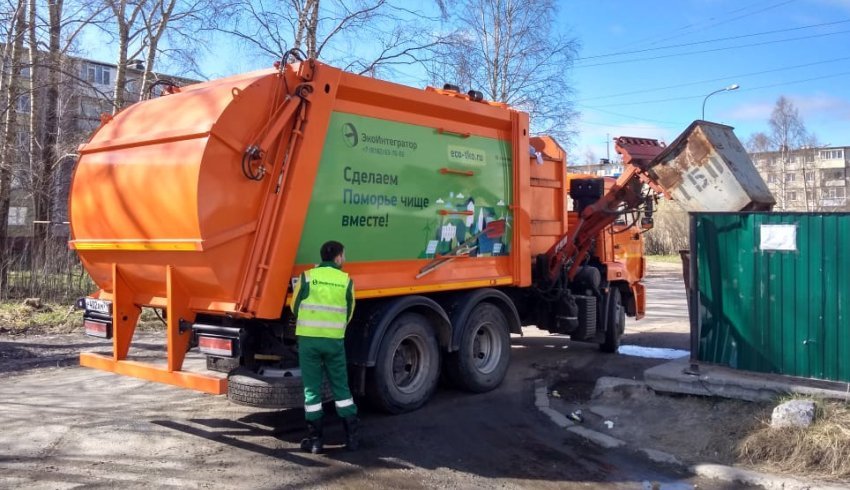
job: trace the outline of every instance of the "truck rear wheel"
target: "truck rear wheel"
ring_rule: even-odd
[[[472,310],[463,328],[458,352],[451,353],[446,361],[446,369],[450,380],[458,386],[469,391],[480,393],[495,389],[504,379],[510,361],[510,336],[506,317],[498,307],[490,303],[481,303]]]
[[[371,374],[371,381],[367,386],[370,401],[379,408],[391,413],[401,413],[417,409],[428,401],[435,391],[439,377],[440,355],[435,333],[424,316],[414,313],[404,313],[394,320],[387,330],[377,354],[376,364]]]
[[[622,296],[620,290],[616,287],[611,287],[606,303],[606,320],[604,341],[599,345],[599,349],[603,352],[610,353],[615,353],[619,349],[621,336],[624,331],[625,321],[625,308],[622,302]]]

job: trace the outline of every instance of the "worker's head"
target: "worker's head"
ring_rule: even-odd
[[[322,245],[320,252],[322,261],[328,262],[331,261],[340,266],[345,262],[344,246],[340,242],[334,241],[328,241]]]

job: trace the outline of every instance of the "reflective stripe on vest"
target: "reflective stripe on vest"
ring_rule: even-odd
[[[343,339],[347,322],[347,293],[350,280],[347,274],[332,267],[317,267],[304,273],[305,279],[309,283],[308,296],[300,302],[296,324],[296,335],[303,336],[339,339]]]

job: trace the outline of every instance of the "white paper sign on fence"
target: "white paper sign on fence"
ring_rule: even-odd
[[[765,251],[797,251],[796,232],[798,227],[794,224],[762,224],[760,227],[760,250]]]

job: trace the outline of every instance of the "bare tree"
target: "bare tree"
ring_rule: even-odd
[[[116,71],[113,96],[113,113],[117,112],[124,106],[127,77],[127,65],[130,60],[136,58],[142,51],[142,46],[134,44],[144,30],[139,24],[145,7],[151,0],[105,0],[106,4],[112,12],[112,16],[116,29],[118,54],[116,62]]]
[[[174,44],[181,44],[189,47],[172,48],[168,51],[174,57],[179,54],[183,61],[194,65],[193,47],[197,44],[197,35],[201,28],[199,24],[205,24],[211,16],[215,16],[219,7],[225,3],[215,0],[150,0],[142,16],[145,33],[143,43],[145,54],[145,59],[142,77],[139,87],[139,100],[144,99],[147,95],[152,82],[156,75],[154,68],[161,53],[161,44],[165,35],[173,33],[177,34]]]
[[[776,201],[783,210],[788,209],[787,194],[788,183],[796,180],[796,173],[792,167],[792,158],[794,151],[804,146],[807,139],[807,131],[798,110],[789,99],[784,96],[780,96],[775,105],[769,121],[771,145],[777,150],[778,154],[774,165],[780,176],[779,183],[780,195]]]
[[[822,183],[821,177],[815,166],[815,162],[822,145],[816,135],[810,133],[806,137],[805,143],[798,153],[802,159],[804,193],[803,197],[805,201],[807,211],[821,211],[821,192],[820,188]]]
[[[45,209],[41,212],[36,211],[36,215],[41,219],[48,220],[47,210],[51,208],[51,199],[53,188],[55,169],[59,159],[57,144],[60,130],[59,105],[59,92],[62,52],[62,35],[64,0],[47,0],[48,13],[46,67],[43,126],[43,141],[41,145],[41,169],[39,183],[36,195],[42,196],[43,203],[35,205],[36,209]]]
[[[746,144],[747,151],[751,153],[764,153],[772,150],[772,142],[770,137],[765,132],[757,132],[750,136]]]
[[[34,261],[37,262],[42,258],[49,231],[50,180],[52,174],[49,163],[43,159],[42,151],[44,127],[41,120],[43,99],[39,95],[39,85],[41,81],[41,59],[37,37],[38,20],[37,15],[37,0],[29,0],[27,30],[28,41],[29,67],[30,72],[28,89],[30,105],[29,110],[29,178],[32,201],[33,223],[33,240],[31,249]]]
[[[7,260],[8,238],[8,227],[13,171],[18,155],[18,146],[17,142],[18,124],[17,112],[15,107],[22,92],[20,85],[22,66],[22,61],[26,31],[27,13],[25,0],[18,0],[14,5],[14,15],[12,19],[9,39],[12,46],[9,55],[8,64],[4,66],[3,99],[6,103],[5,116],[3,123],[3,145],[0,157],[0,291],[5,290],[7,280],[8,264]],[[8,73],[4,70],[8,65]]]
[[[532,116],[533,131],[552,134],[567,144],[574,134],[571,123],[577,114],[571,100],[572,88],[567,75],[579,48],[578,41],[555,32],[554,23],[557,17],[555,0],[463,0],[452,11],[452,19],[458,29],[453,43],[445,54],[447,59],[431,75],[446,76],[463,86],[482,91],[491,100],[503,102],[528,112]]]
[[[437,29],[428,29],[429,25],[434,19],[401,6],[404,2],[387,0],[290,0],[288,9],[275,4],[266,4],[261,0],[237,0],[226,13],[218,16],[214,25],[214,30],[236,39],[253,51],[275,58],[281,58],[291,49],[298,49],[310,58],[317,58],[351,71],[374,76],[384,69],[390,70],[397,65],[421,64],[433,57],[433,49],[442,42],[434,33]],[[445,3],[437,0],[436,5],[445,13]],[[377,47],[374,51],[362,48],[366,44]]]
[[[588,147],[585,152],[584,157],[584,165],[591,165],[599,163],[596,155],[592,148]]]

